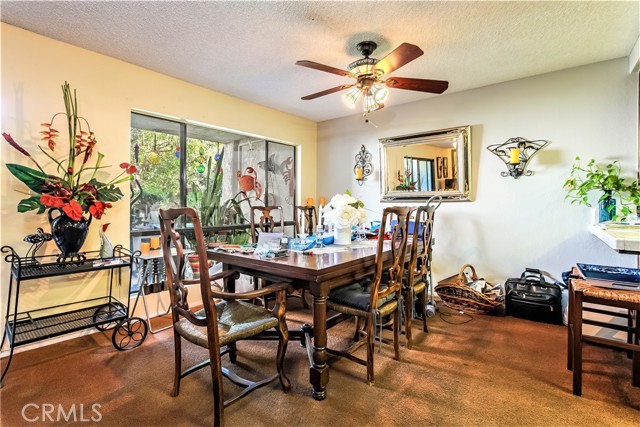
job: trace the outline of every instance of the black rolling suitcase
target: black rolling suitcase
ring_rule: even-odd
[[[539,270],[527,268],[520,278],[510,278],[506,280],[505,287],[506,296],[505,303],[506,314],[512,316],[524,318],[531,320],[557,324],[562,324],[562,294],[566,286],[559,282],[550,283],[546,281],[544,276]]]

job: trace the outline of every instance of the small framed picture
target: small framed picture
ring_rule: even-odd
[[[443,157],[443,168],[442,166],[443,174],[443,178],[448,178],[448,159],[447,157]]]
[[[438,157],[437,156],[436,161],[437,179],[442,179],[443,177],[443,159],[442,157]]]

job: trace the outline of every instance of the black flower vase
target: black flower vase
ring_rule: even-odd
[[[605,193],[602,199],[600,200],[598,205],[599,209],[599,222],[610,221],[616,216],[616,200],[612,196],[612,192],[605,190]]]
[[[61,210],[57,208],[51,208],[48,212],[48,216],[54,241],[60,250],[63,258],[80,252],[80,250],[86,239],[89,227],[92,219],[91,214],[88,218],[82,217],[78,222],[68,216]],[[51,214],[56,211],[60,214],[54,218]]]

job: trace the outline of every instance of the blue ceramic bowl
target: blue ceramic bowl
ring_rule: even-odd
[[[328,234],[323,237],[323,244],[326,245],[330,245],[334,243],[334,238],[333,234]]]

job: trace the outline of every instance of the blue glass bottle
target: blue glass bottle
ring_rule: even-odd
[[[612,191],[605,191],[605,196],[600,200],[598,205],[599,209],[599,222],[610,221],[616,216],[616,200],[612,196]]]

